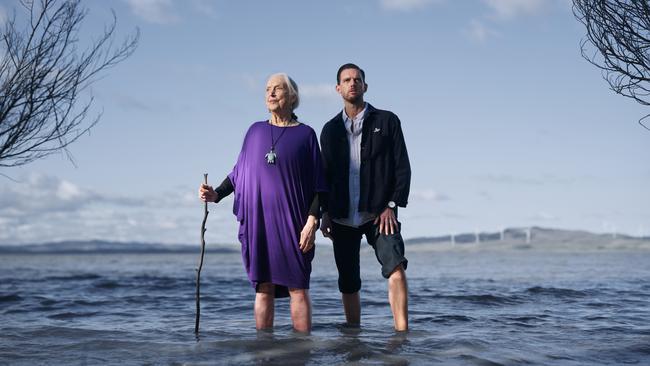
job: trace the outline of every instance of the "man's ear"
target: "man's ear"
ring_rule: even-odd
[[[335,87],[335,88],[337,92],[338,93],[340,94],[341,93],[340,88],[340,84],[337,84]]]
[[[364,82],[364,93],[367,92],[368,88],[368,84]]]

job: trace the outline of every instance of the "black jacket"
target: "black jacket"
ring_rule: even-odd
[[[393,112],[375,109],[369,103],[362,129],[360,179],[360,190],[359,211],[379,214],[386,208],[389,201],[394,201],[398,206],[406,207],[409,193],[411,172],[409,160],[399,118]],[[332,218],[344,218],[348,216],[349,208],[349,176],[350,150],[344,122],[340,112],[325,125],[321,133],[320,140],[326,177],[329,189],[328,198],[321,201],[323,209]]]

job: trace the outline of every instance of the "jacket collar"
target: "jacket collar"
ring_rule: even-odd
[[[365,118],[366,118],[371,114],[377,111],[377,109],[373,107],[370,103],[366,102],[366,110],[365,114],[366,114]],[[343,114],[341,110],[336,116],[339,121],[344,125],[344,123]]]
[[[366,111],[367,115],[368,115],[377,111],[378,110],[371,105],[371,104],[366,102],[367,106],[367,113]]]

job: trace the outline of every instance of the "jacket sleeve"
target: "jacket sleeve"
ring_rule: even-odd
[[[395,188],[390,200],[395,202],[397,206],[406,207],[410,189],[411,171],[409,158],[399,118],[395,115],[393,115],[394,128],[393,133],[393,148],[392,155],[394,160]]]

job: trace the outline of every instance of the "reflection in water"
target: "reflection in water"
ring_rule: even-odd
[[[381,362],[382,364],[403,365],[409,364],[409,361],[404,357],[397,355],[399,351],[408,341],[409,332],[395,332],[391,335],[387,337],[391,330],[381,331],[365,330],[364,328],[356,326],[349,326],[344,324],[337,327],[340,334],[334,345],[330,345],[329,351],[336,355],[342,356],[344,362],[352,363],[356,363],[364,360]]]
[[[248,342],[244,343],[245,352],[251,356],[253,363],[267,365],[303,365],[307,364],[311,357],[312,350],[314,349],[314,343],[309,335],[301,334],[303,333],[294,332],[287,338],[276,337],[273,330],[258,330],[256,339]]]

